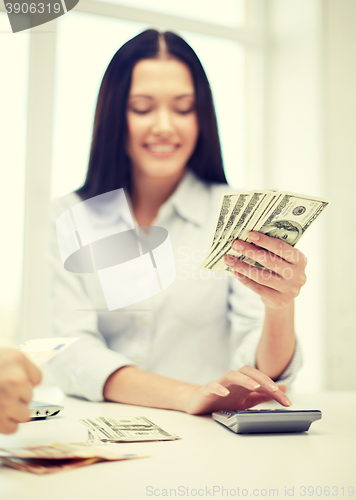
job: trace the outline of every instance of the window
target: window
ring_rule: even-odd
[[[121,45],[144,29],[144,25],[103,17],[99,17],[71,12],[71,14],[61,17],[58,22],[56,65],[55,108],[54,116],[52,178],[51,194],[54,199],[78,188],[84,180],[88,162],[96,101],[102,77],[112,57]]]

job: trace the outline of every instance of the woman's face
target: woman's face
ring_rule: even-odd
[[[199,132],[198,123],[195,108],[195,92],[194,85],[189,68],[183,63],[176,59],[145,59],[137,63],[133,69],[131,86],[128,99],[127,112],[128,135],[127,150],[134,172],[140,175],[162,178],[167,177],[179,178],[183,175],[185,167],[195,148]]]

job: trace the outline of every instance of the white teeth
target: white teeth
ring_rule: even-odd
[[[150,144],[152,145],[147,145],[147,147],[150,151],[160,153],[166,153],[173,152],[176,148],[176,146],[174,145],[166,145]]]

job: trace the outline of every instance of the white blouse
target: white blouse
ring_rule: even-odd
[[[260,297],[242,285],[236,278],[198,268],[208,246],[216,223],[216,218],[223,193],[232,192],[228,186],[219,184],[208,185],[201,181],[192,172],[187,172],[172,196],[162,205],[153,225],[167,229],[172,244],[176,268],[176,279],[170,286],[154,296],[135,304],[109,312],[97,273],[78,274],[65,271],[60,256],[56,231],[56,221],[61,214],[82,201],[74,192],[53,203],[51,217],[50,265],[51,273],[50,299],[51,305],[50,317],[53,337],[71,336],[79,339],[49,363],[53,375],[60,386],[67,394],[79,396],[94,401],[102,401],[104,384],[109,376],[120,367],[134,365],[153,373],[197,384],[204,384],[221,376],[230,369],[237,369],[247,364],[255,367],[256,353],[263,325],[264,307]],[[130,226],[115,202],[114,197],[99,206],[97,214],[103,226],[120,223],[126,231]],[[277,382],[290,385],[302,363],[300,348],[298,341],[293,358]]]

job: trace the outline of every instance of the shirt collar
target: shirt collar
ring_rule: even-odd
[[[183,219],[193,223],[198,226],[204,225],[208,211],[209,205],[209,186],[202,181],[192,172],[187,170],[179,184],[173,193],[162,205],[159,210],[159,215],[164,213],[169,208],[173,208],[178,215]],[[130,196],[125,192],[132,215],[133,213]],[[129,221],[125,219],[124,214],[119,214],[124,222],[129,225]]]

